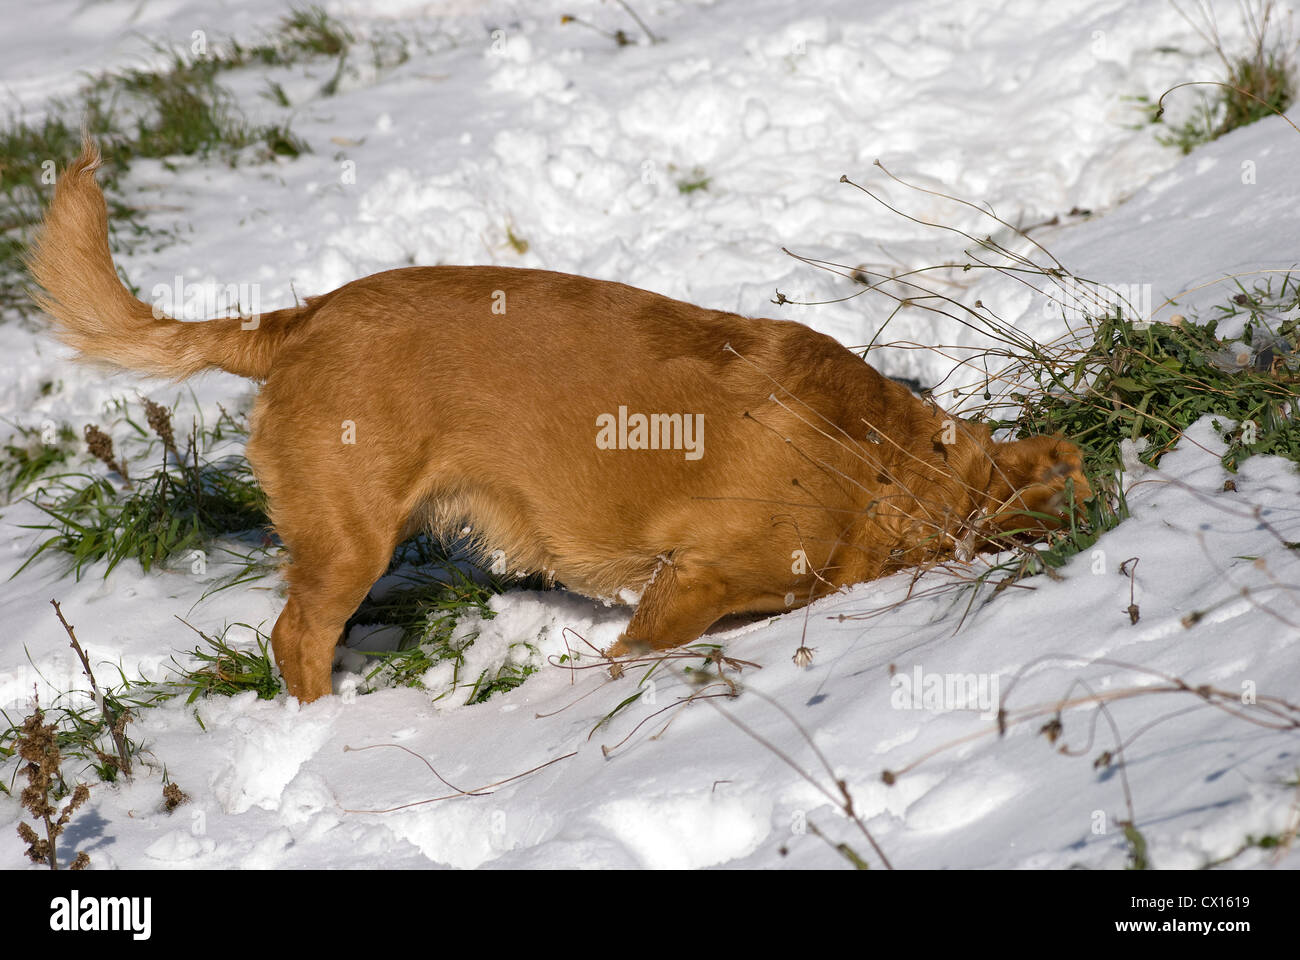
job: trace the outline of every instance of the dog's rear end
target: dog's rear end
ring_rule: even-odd
[[[467,521],[476,544],[515,571],[540,571],[589,596],[641,598],[624,637],[612,652],[689,643],[726,613],[786,611],[838,587],[951,552],[966,527],[1051,526],[1032,513],[1059,514],[1066,478],[1080,500],[1089,494],[1072,445],[1051,439],[994,445],[984,426],[956,421],[879,374],[833,340],[798,324],[711,311],[622,285],[549,272],[489,267],[408,268],[370,276],[249,325],[236,318],[187,323],[160,316],[121,286],[108,253],[105,203],[93,176],[99,155],[91,144],[64,174],[29,262],[58,335],[87,358],[174,379],[215,367],[263,381],[247,452],[289,556],[289,599],[273,631],[273,648],[291,694],[305,701],[329,693],[333,651],[344,625],[405,536],[427,523],[458,531]],[[661,418],[669,443],[646,444],[628,427],[636,416]]]

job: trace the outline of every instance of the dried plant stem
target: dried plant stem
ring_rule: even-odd
[[[75,636],[74,629],[62,615],[59,603],[52,599],[51,603],[55,610],[56,615],[69,637],[71,646],[80,660],[85,674],[90,682],[92,695],[96,707],[104,718],[117,752],[118,766],[128,778],[133,774],[129,749],[124,727],[130,716],[129,710],[119,714],[110,709],[96,681],[87,655]]]

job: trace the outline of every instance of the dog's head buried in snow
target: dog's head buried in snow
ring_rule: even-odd
[[[249,324],[236,318],[190,323],[159,315],[123,288],[110,258],[104,200],[94,178],[99,153],[91,143],[63,175],[28,263],[57,335],[85,358],[176,380],[215,367],[261,381],[247,453],[288,553],[288,600],[273,630],[273,651],[291,694],[306,702],[330,693],[333,652],[343,627],[404,538],[424,526],[451,531],[469,524],[479,545],[517,571],[542,571],[572,590],[595,597],[640,596],[631,622],[607,655],[688,644],[726,614],[786,611],[847,585],[1051,529],[1070,505],[1091,495],[1075,445],[1053,437],[996,443],[985,425],[956,418],[890,380],[834,340],[797,323],[708,310],[613,282],[543,271],[494,267],[413,267],[374,274]]]

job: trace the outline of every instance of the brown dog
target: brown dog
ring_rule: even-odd
[[[583,595],[640,600],[623,637],[606,654],[687,644],[727,613],[784,611],[847,585],[954,554],[960,544],[981,549],[1008,531],[1049,529],[1064,506],[1067,479],[1079,500],[1091,496],[1076,446],[1050,437],[995,444],[985,425],[954,419],[883,376],[834,340],[795,323],[708,310],[615,283],[538,270],[452,266],[393,270],[360,279],[299,306],[262,315],[254,330],[237,318],[188,323],[161,316],[122,287],[110,258],[104,198],[94,179],[99,152],[90,144],[63,175],[28,263],[59,336],[85,358],[178,380],[213,366],[263,382],[246,453],[269,500],[271,518],[290,555],[288,601],[273,630],[273,649],[291,694],[306,702],[331,692],[331,657],[343,627],[404,538],[423,527],[456,532],[467,523],[478,546],[514,571],[542,571]]]

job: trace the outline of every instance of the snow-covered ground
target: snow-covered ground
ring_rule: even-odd
[[[285,698],[210,700],[148,709],[130,729],[156,762],[125,786],[95,786],[62,845],[90,853],[94,868],[324,866],[848,866],[808,825],[880,863],[838,808],[836,778],[895,867],[1120,867],[1127,791],[1156,867],[1193,867],[1235,852],[1249,835],[1283,834],[1296,816],[1300,737],[1234,718],[1188,694],[1150,694],[1113,705],[1127,767],[1094,769],[1093,759],[1116,746],[1108,721],[1085,709],[1067,713],[1056,745],[1038,733],[1051,714],[998,734],[988,706],[1032,663],[1007,700],[1008,710],[1158,682],[1151,670],[1225,690],[1300,699],[1300,555],[1300,475],[1286,459],[1250,458],[1226,493],[1217,434],[1203,421],[1157,471],[1129,476],[1131,518],[1066,567],[1060,582],[1040,577],[965,616],[965,596],[909,592],[908,575],[866,584],[796,614],[716,634],[745,668],[739,698],[700,700],[636,725],[694,689],[683,675],[659,674],[653,692],[589,735],[637,681],[546,665],[519,688],[473,707],[408,688],[354,695],[361,657],[344,656],[334,696],[304,707]],[[960,255],[960,240],[893,214],[838,178],[879,187],[913,216],[984,234],[996,226],[971,208],[889,184],[873,161],[915,184],[988,204],[1012,223],[1060,222],[1033,235],[1090,280],[1148,288],[1153,304],[1231,272],[1294,266],[1300,259],[1300,135],[1274,117],[1183,156],[1157,142],[1128,97],[1218,73],[1217,60],[1167,2],[644,0],[632,4],[665,42],[622,47],[560,15],[640,34],[612,2],[347,1],[325,4],[362,38],[401,33],[412,38],[408,62],[376,71],[360,57],[334,97],[318,96],[332,61],[224,76],[254,118],[287,113],[259,95],[271,75],[288,93],[293,129],[315,152],[267,165],[137,162],[124,187],[176,241],[119,260],[134,283],[259,283],[263,310],[407,262],[539,266],[629,283],[710,307],[797,319],[853,345],[869,342],[889,309],[879,298],[800,307],[770,301],[842,298],[854,287],[781,251],[877,267],[941,262]],[[77,583],[49,556],[8,580],[31,552],[36,509],[18,502],[0,510],[0,587],[7,637],[0,649],[0,703],[16,717],[34,683],[73,688],[80,676],[48,601],[55,596],[96,662],[155,677],[195,645],[176,615],[211,633],[237,622],[270,627],[283,602],[273,577],[199,600],[219,571],[92,569]],[[291,6],[278,0],[49,1],[7,20],[0,42],[0,86],[7,114],[39,116],[49,97],[74,91],[81,73],[161,61],[153,42],[190,45],[194,32],[256,40]],[[105,422],[109,402],[141,391],[192,416],[189,390],[79,368],[46,336],[12,319],[0,325],[0,416],[23,424]],[[486,662],[525,640],[553,659],[578,635],[603,648],[630,614],[558,592],[499,596],[471,655]],[[1062,332],[1023,285],[985,275],[958,292],[1044,340]],[[900,704],[913,679],[974,676],[984,701],[959,710]],[[893,320],[887,340],[979,344],[976,334],[914,309]],[[887,372],[934,382],[949,371],[942,356],[887,349],[871,356]],[[214,373],[193,383],[205,414],[248,403],[249,383]],[[0,867],[21,867],[17,801],[0,795]],[[459,789],[478,788],[556,762],[484,795],[412,805],[450,792],[415,755],[373,744],[401,744]],[[193,799],[170,815],[159,808],[163,768]],[[1118,567],[1133,556],[1140,622],[1129,623],[1130,579]],[[1180,309],[1223,301],[1221,284],[1181,301]],[[790,660],[802,641],[816,652],[807,670]],[[1226,12],[1221,25],[1230,46],[1240,28]],[[1234,867],[1274,862],[1252,849]],[[677,181],[706,179],[708,188],[682,192]]]

